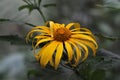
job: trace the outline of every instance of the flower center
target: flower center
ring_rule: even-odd
[[[55,40],[60,41],[65,41],[69,39],[71,35],[70,29],[69,31],[67,28],[58,28],[55,32],[54,30],[53,36]]]

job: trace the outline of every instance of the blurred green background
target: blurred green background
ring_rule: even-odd
[[[86,27],[93,31],[93,33],[98,34],[99,34],[99,37],[97,38],[99,46],[100,49],[104,49],[118,56],[120,55],[120,46],[119,48],[120,43],[119,38],[120,40],[120,0],[42,0],[41,6],[41,10],[42,10],[47,20],[52,20],[59,23],[63,23],[78,22],[80,23],[82,27]],[[27,80],[26,74],[27,70],[32,66],[34,66],[28,63],[29,62],[34,61],[33,52],[31,49],[31,46],[30,46],[25,43],[20,43],[18,38],[18,40],[13,39],[12,44],[9,40],[5,40],[1,38],[0,39],[0,80]],[[41,16],[36,10],[33,11],[29,14],[28,10],[26,9],[19,11],[18,8],[25,3],[21,0],[0,0],[0,18],[3,19],[10,19],[15,21],[7,22],[0,22],[0,36],[9,35],[16,35],[21,38],[24,39],[28,31],[33,27],[23,24],[27,22],[37,25],[41,25],[45,24]],[[120,73],[118,69],[119,66],[120,68],[120,65],[118,65],[113,72],[115,72],[116,73],[111,80],[120,80],[120,76],[119,78]],[[42,5],[46,4],[50,3],[54,3],[57,5],[55,6],[45,7]],[[71,71],[67,72],[66,70],[65,74],[59,76],[70,74]],[[53,80],[57,80],[55,79],[50,79]],[[44,76],[43,79],[45,79]],[[43,80],[41,79],[40,79],[38,80]]]

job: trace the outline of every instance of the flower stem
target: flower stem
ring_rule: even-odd
[[[43,13],[40,8],[37,8],[38,11],[42,17],[44,22],[46,22],[46,19]]]

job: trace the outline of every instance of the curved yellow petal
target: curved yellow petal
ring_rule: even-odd
[[[39,61],[41,57],[42,53],[43,54],[42,50],[43,52],[45,48],[46,50],[46,47],[51,43],[48,43],[44,45],[38,52],[37,54],[35,50],[36,50],[33,46],[34,54],[34,55],[37,61]]]
[[[54,39],[50,37],[47,38],[43,39],[42,39],[37,42],[35,46],[35,48],[40,44],[44,42],[50,41]]]
[[[27,42],[31,36],[32,38],[33,33],[37,32],[41,33],[45,33],[49,34],[47,31],[43,30],[32,30],[27,34],[26,39]]]
[[[61,56],[62,58],[63,50],[63,43],[60,43],[57,48],[57,49],[55,57],[55,68],[56,70],[60,62]]]
[[[46,47],[51,43],[48,43],[44,45],[38,52],[37,54],[35,51],[37,49],[33,48],[34,52],[34,55],[37,60],[37,62],[40,58],[42,54],[45,54],[43,52],[45,48],[46,50]]]
[[[84,56],[82,60],[83,62],[88,56],[88,49],[84,44],[77,42],[77,44],[79,44],[85,51]]]
[[[70,42],[69,44],[66,40],[65,43],[65,48],[67,52],[68,56],[68,61],[70,62],[71,61],[73,57],[73,53],[74,53],[72,48],[70,44]]]
[[[51,34],[50,32],[51,36],[52,37],[53,37],[54,27],[54,22],[53,21],[49,21],[50,26],[50,30]]]
[[[79,39],[83,40],[87,40],[93,42],[96,46],[97,44],[94,38],[88,35],[81,34],[77,34],[75,35],[71,35],[71,38]]]
[[[48,33],[49,35],[50,32],[46,30],[34,29],[36,30],[32,30],[30,31],[31,33],[34,32],[44,33]]]
[[[84,51],[85,50],[84,56],[82,60],[83,62],[88,56],[88,47],[87,49],[86,45],[83,44],[77,40],[71,39],[71,41],[72,41],[80,46],[81,46],[81,51],[83,47]]]
[[[92,42],[84,40],[79,40],[80,42],[86,45],[91,48],[93,52],[93,56],[97,55],[96,54],[96,50],[98,47],[98,45],[92,43]]]
[[[86,34],[91,35],[93,33],[88,32],[76,31],[70,33],[75,34]]]
[[[43,69],[50,60],[51,60],[54,53],[59,43],[60,42],[54,41],[52,42],[47,46],[46,46],[42,52],[40,60],[41,67],[43,67]]]
[[[81,28],[80,31],[84,31],[92,33],[89,29],[85,28]]]
[[[73,29],[76,28],[80,28],[80,24],[78,23],[69,23],[66,27],[67,29],[71,29],[69,28],[74,27]]]
[[[71,35],[79,35],[80,34],[89,36],[93,38],[94,39],[95,39],[94,35],[90,32],[79,31],[70,32],[73,34]]]
[[[44,30],[49,32],[50,30],[48,27],[44,26],[37,26],[33,28],[32,29],[32,30],[37,29]]]
[[[76,31],[80,31],[80,28],[75,28],[69,31],[73,32]]]
[[[38,35],[33,38],[35,39],[42,39],[47,37],[49,36],[40,35]]]
[[[81,51],[77,45],[73,42],[70,40],[68,41],[75,47],[76,53],[75,55],[74,53],[75,57],[75,64],[72,66],[77,66],[80,60],[81,56]]]

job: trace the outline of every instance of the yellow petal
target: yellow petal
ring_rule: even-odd
[[[86,34],[91,35],[93,33],[87,32],[83,32],[79,31],[75,31],[71,33],[74,34]]]
[[[89,36],[93,38],[94,39],[95,39],[94,35],[90,32],[79,31],[70,32],[73,34],[71,35],[79,35],[80,34]]]
[[[43,68],[45,67],[47,63],[51,60],[55,50],[56,50],[57,47],[59,43],[60,42],[55,41],[51,42],[48,46],[46,46],[42,52],[41,58],[40,59],[40,63]]]
[[[68,41],[74,46],[76,51],[76,55],[74,54],[76,56],[75,59],[75,64],[72,66],[77,66],[78,62],[79,63],[81,56],[81,51],[77,45],[73,42],[70,40]]]
[[[45,33],[49,34],[47,31],[43,30],[32,30],[27,34],[26,39],[26,41],[29,41],[29,38],[32,37],[33,33],[37,32],[42,33],[42,32]]]
[[[60,25],[62,24],[57,23],[55,23],[54,28],[57,29],[63,26]]]
[[[37,61],[39,61],[42,54],[44,53],[41,51],[45,51],[44,50],[50,43],[48,43],[44,45],[38,52],[37,54],[35,50],[36,50],[33,46],[34,54],[34,55]]]
[[[79,40],[80,42],[86,45],[91,48],[93,52],[93,56],[97,55],[96,54],[96,50],[98,47],[98,45],[92,43],[92,42],[84,40]]]
[[[71,46],[70,43],[69,44],[66,40],[65,43],[65,49],[67,50],[68,58],[69,63],[72,59],[73,57],[73,51]]]
[[[87,46],[78,41],[73,39],[70,40],[82,47],[81,50],[83,48],[85,51],[84,56],[82,60],[83,62],[88,56],[88,48],[86,47]]]
[[[46,50],[46,47],[51,43],[48,43],[44,45],[38,52],[37,54],[35,50],[37,49],[33,48],[34,52],[34,55],[37,60],[39,60],[42,54],[45,54],[43,52],[45,48]]]
[[[33,38],[35,39],[40,39],[48,37],[49,36],[40,35],[38,35]]]
[[[97,45],[96,41],[90,36],[89,35],[79,34],[74,34],[76,35],[71,35],[71,38],[74,38],[83,40],[87,40],[92,42],[96,45]]]
[[[81,28],[80,31],[84,31],[92,33],[89,29],[85,28]]]
[[[53,21],[49,21],[50,27],[51,28],[53,28],[54,24],[54,22]]]
[[[61,56],[62,58],[63,48],[63,43],[62,42],[58,45],[55,57],[55,68],[56,70],[60,62]]]
[[[50,37],[47,38],[43,39],[42,39],[37,42],[35,46],[35,48],[40,44],[44,42],[50,41],[54,39]]]
[[[51,43],[48,43],[42,47],[38,52],[37,54],[35,50],[36,50],[33,46],[34,54],[34,55],[37,61],[39,61],[42,54],[43,54],[42,50],[43,52],[46,47],[47,46]]]
[[[50,33],[53,38],[54,26],[54,22],[53,21],[49,21],[50,27],[50,32],[52,33]]]
[[[45,30],[49,32],[50,30],[48,27],[44,26],[37,26],[33,28],[32,29],[32,30],[36,29]]]
[[[80,28],[75,28],[71,30],[71,32],[78,31],[80,31]]]
[[[61,24],[61,27],[65,27],[65,24]]]
[[[72,27],[76,28],[80,28],[80,24],[78,23],[70,23],[65,27],[68,29],[70,29]]]
[[[31,32],[35,32],[44,33],[48,33],[49,35],[50,31],[45,30],[35,29],[36,30],[31,30]]]

